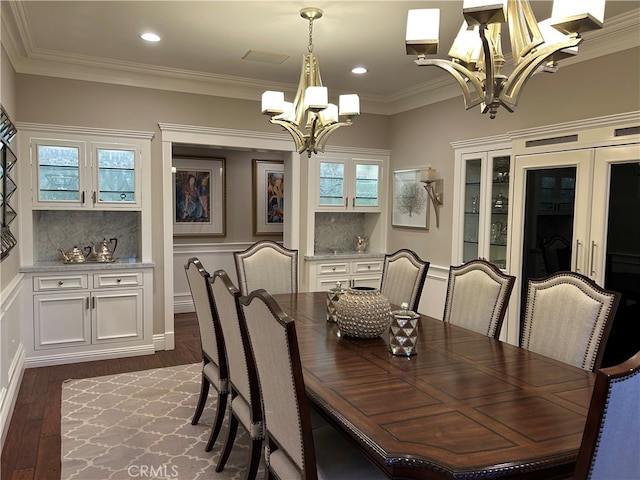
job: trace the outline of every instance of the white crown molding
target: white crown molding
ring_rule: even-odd
[[[20,74],[28,74],[154,89],[258,101],[265,88],[295,93],[298,85],[293,85],[169,68],[62,53],[33,47],[26,17],[21,2],[6,2],[2,16],[2,44],[15,71]],[[397,93],[388,97],[361,96],[361,111],[365,113],[392,115],[462,95],[457,84],[448,74],[447,76]],[[579,48],[579,54],[574,58],[563,61],[561,65],[569,65],[631,48],[640,46],[638,31],[640,24],[640,7],[628,13],[608,20],[604,29],[585,34],[585,40]]]
[[[48,124],[31,123],[25,122],[16,122],[16,127],[20,131],[34,131],[58,134],[62,133],[69,134],[82,134],[106,137],[119,137],[128,138],[147,139],[152,140],[155,134],[152,132],[125,130],[110,129],[78,126],[72,126]]]

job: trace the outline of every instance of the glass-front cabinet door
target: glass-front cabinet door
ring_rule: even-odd
[[[37,191],[34,203],[40,204],[66,205],[80,208],[85,201],[85,144],[81,142],[74,143],[70,142],[61,142],[54,140],[38,140],[32,146],[32,153],[34,157],[34,162]]]
[[[103,205],[130,205],[136,203],[136,173],[137,153],[134,145],[128,148],[123,146],[99,145],[94,144],[93,155],[97,167],[94,172],[95,178],[95,203]]]
[[[84,142],[62,141],[46,139],[39,139],[31,144],[36,188],[33,201],[34,207],[47,208],[70,208],[127,209],[140,207],[139,178],[138,170],[140,159],[139,148],[131,145],[102,143],[92,143],[88,152]]]
[[[486,152],[464,154],[459,157],[457,168],[461,181],[458,201],[460,216],[460,223],[455,230],[458,234],[454,234],[455,240],[453,256],[453,264],[459,264],[480,258],[486,259],[500,268],[506,269],[508,228],[509,222],[509,187],[511,159],[509,150],[499,150]]]
[[[317,159],[317,169],[318,189],[316,210],[321,211],[337,210],[344,211],[378,211],[380,207],[380,186],[382,182],[382,163],[376,160],[358,159],[341,159],[324,157]]]

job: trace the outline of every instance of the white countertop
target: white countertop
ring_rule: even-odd
[[[364,259],[370,258],[371,259],[379,259],[384,258],[385,254],[377,252],[367,252],[361,253],[353,251],[348,252],[320,252],[313,255],[305,255],[303,259],[307,261],[326,260],[341,260]]]
[[[77,263],[63,263],[62,261],[54,262],[40,262],[30,266],[20,266],[20,273],[51,273],[87,271],[95,271],[132,269],[151,268],[155,267],[155,262],[138,262],[130,263],[127,259],[117,260],[113,262],[101,262],[89,261]]]

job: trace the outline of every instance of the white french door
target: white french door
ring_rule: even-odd
[[[517,277],[512,296],[506,325],[508,342],[517,344],[520,330],[520,319],[523,312],[528,279],[542,277],[560,270],[571,270],[587,276],[603,287],[614,289],[620,288],[620,279],[608,286],[610,279],[623,277],[612,275],[612,262],[616,261],[616,269],[624,273],[625,284],[634,283],[640,288],[640,225],[640,213],[636,213],[640,200],[640,145],[632,145],[584,149],[515,156],[512,206],[513,216],[511,248],[509,254],[510,272]],[[544,249],[551,239],[561,239],[567,247],[551,252],[557,256],[554,270],[548,261],[549,251]],[[632,290],[625,298],[620,310],[640,308]]]

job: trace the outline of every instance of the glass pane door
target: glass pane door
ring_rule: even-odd
[[[502,156],[493,158],[491,171],[492,175],[491,200],[491,214],[489,246],[489,261],[500,268],[506,268],[507,248],[508,217],[509,203],[509,178],[510,156]]]
[[[640,350],[640,145],[629,145],[596,149],[593,194],[592,223],[589,250],[590,255],[587,264],[590,276],[599,284],[610,290],[620,292],[621,298],[605,350],[602,367],[606,367],[621,363]]]
[[[522,309],[525,305],[526,287],[528,279],[540,278],[559,271],[570,271],[571,267],[574,221],[575,187],[577,167],[562,167],[560,168],[548,168],[528,171],[526,179],[526,191],[524,233],[522,253]]]
[[[378,206],[379,165],[369,164],[356,164],[355,181],[354,207],[363,206]]]
[[[38,175],[38,201],[67,201],[80,202],[80,151],[77,147],[37,144]]]
[[[482,160],[479,158],[465,161],[464,207],[463,244],[463,263],[476,259],[479,257],[478,249],[481,200],[480,195]]]
[[[135,151],[131,150],[97,148],[98,175],[98,202],[119,202],[132,203],[136,201],[135,196]]]
[[[331,162],[321,161],[319,164],[319,197],[318,201],[320,206],[343,206],[345,195],[345,163],[339,162]]]

